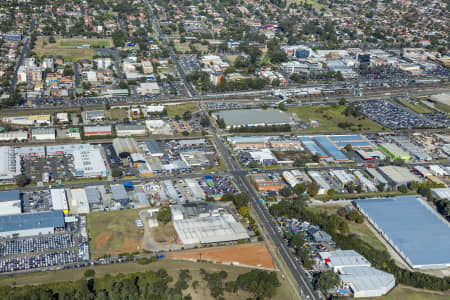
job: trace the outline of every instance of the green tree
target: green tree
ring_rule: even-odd
[[[172,215],[171,216],[171,211],[169,207],[165,206],[165,207],[160,208],[157,214],[157,220],[162,223],[165,224],[166,224],[171,221]]]
[[[352,145],[351,144],[347,144],[345,147],[345,149],[347,152],[351,152],[353,149],[352,150]]]
[[[117,167],[115,167],[111,169],[111,173],[112,177],[117,178],[121,176],[122,175],[122,171],[121,168]]]
[[[291,246],[295,248],[301,248],[305,244],[305,240],[304,239],[300,234],[295,234],[297,235],[294,235],[291,241]]]
[[[335,189],[332,188],[327,191],[327,195],[332,197],[336,195],[336,193]]]
[[[95,270],[91,269],[89,269],[85,271],[84,274],[85,277],[94,277],[95,275]]]
[[[18,175],[17,177],[16,175],[15,182],[16,180],[16,185],[20,187],[23,187],[29,184],[30,183],[30,179],[25,175]]]
[[[340,282],[340,280],[337,274],[331,271],[327,271],[329,272],[324,272],[320,273],[316,282],[316,289],[323,291],[325,294],[330,290],[338,286]]]
[[[280,192],[280,193],[283,197],[287,197],[291,196],[292,192],[291,188],[288,186],[286,186],[282,188]]]
[[[294,187],[294,192],[299,196],[303,194],[306,190],[306,186],[305,183],[299,183],[301,184],[296,184]]]
[[[402,185],[399,187],[399,191],[402,193],[408,193],[408,189],[406,185]]]

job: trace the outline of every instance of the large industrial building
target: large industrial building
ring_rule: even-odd
[[[14,177],[20,174],[20,164],[17,163],[17,159],[15,149],[12,147],[4,146],[6,147],[0,147],[0,181],[6,183],[14,182]]]
[[[379,171],[384,175],[386,179],[392,183],[392,185],[397,187],[402,185],[406,185],[411,182],[415,181],[416,182],[420,182],[421,180],[419,177],[409,171],[409,169],[405,167],[395,166],[383,166],[378,168]]]
[[[335,250],[337,251],[323,252],[318,252],[322,263],[328,266],[333,272],[337,273],[341,281],[340,291],[344,290],[344,294],[349,294],[356,298],[363,297],[376,297],[385,295],[395,287],[395,278],[392,274],[378,270],[372,267],[368,260],[354,250]]]
[[[105,163],[101,154],[100,150],[95,148],[96,149],[84,150],[77,150],[73,152],[73,157],[75,172],[75,176],[80,177],[106,177],[108,174]]]
[[[230,214],[220,209],[213,207],[206,203],[196,204],[191,203],[171,207],[173,222],[176,231],[182,243],[186,245],[199,244],[207,244],[241,240],[249,238],[246,228],[240,223]]]
[[[67,215],[69,211],[69,209],[65,189],[60,188],[62,189],[51,189],[50,191],[51,195],[52,209],[55,210],[61,210]]]
[[[10,190],[8,191],[0,191],[0,215],[13,215],[20,214],[22,211],[22,198],[20,192],[17,190]]]
[[[90,212],[90,209],[88,199],[85,190],[86,189],[80,188],[76,189],[71,189],[69,195],[69,205],[71,214],[86,214]]]
[[[0,216],[0,237],[6,238],[19,237],[35,236],[39,235],[52,234],[57,230],[65,229],[64,213],[60,210],[55,210],[51,211],[42,212]]]
[[[289,124],[293,126],[294,122],[289,114],[282,111],[271,109],[250,109],[246,110],[228,110],[217,112],[214,116],[216,119],[219,118],[224,120],[227,128],[228,129],[235,127],[248,126],[254,126],[277,125],[284,125]]]
[[[445,268],[450,267],[450,226],[446,220],[429,206],[424,200],[417,196],[399,196],[391,198],[379,198],[360,200],[355,200],[356,205],[369,221],[391,245],[396,251],[412,268],[419,269]]]
[[[411,158],[411,155],[406,151],[401,148],[397,145],[392,143],[382,143],[384,144],[380,144],[379,147],[390,156],[395,159],[399,158],[407,161],[408,160]]]

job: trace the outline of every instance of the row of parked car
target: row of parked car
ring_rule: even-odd
[[[80,261],[79,257],[75,253],[72,249],[67,251],[50,253],[33,256],[27,256],[5,259],[0,260],[0,273],[34,269],[54,266],[58,265],[71,264]]]
[[[60,249],[64,249],[71,248],[75,246],[75,242],[72,234],[68,234],[64,234],[45,236],[22,239],[13,240],[13,239],[4,240],[0,240],[0,256],[6,256],[25,253],[29,253],[42,252]]]

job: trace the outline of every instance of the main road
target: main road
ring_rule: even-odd
[[[162,31],[159,24],[159,21],[154,14],[153,11],[148,2],[148,0],[144,0],[147,10],[157,31],[159,38],[167,49],[168,51],[173,64],[175,65],[180,76],[183,81],[184,84],[188,93],[189,97],[192,97],[196,95],[195,91],[190,83],[187,79],[185,75],[184,71],[179,63],[179,62],[175,53],[171,46],[169,44],[166,36]]]
[[[301,298],[308,299],[321,299],[321,298],[309,282],[305,271],[301,265],[297,263],[286,245],[281,238],[276,226],[274,223],[270,214],[260,201],[258,196],[250,184],[246,176],[248,172],[242,170],[237,162],[234,158],[229,149],[220,138],[217,133],[217,128],[213,124],[213,139],[217,150],[221,155],[225,162],[230,172],[233,176],[236,184],[241,191],[246,193],[249,196],[250,202],[256,213],[260,221],[260,225],[267,233],[267,238],[274,243],[285,264],[289,269],[297,284],[300,290]]]

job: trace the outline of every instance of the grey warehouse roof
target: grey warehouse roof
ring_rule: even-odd
[[[20,200],[20,191],[18,190],[10,190],[6,191],[0,191],[0,202],[5,202],[17,200]]]
[[[99,204],[101,201],[100,194],[96,187],[85,187],[86,198],[87,198],[89,204]]]
[[[420,198],[417,196],[401,196],[390,198],[355,200],[355,202],[362,212],[377,229],[413,268],[430,268],[450,266],[450,225],[443,217],[439,215]]]
[[[234,126],[257,125],[262,125],[267,124],[271,125],[280,124],[288,124],[293,123],[289,114],[278,110],[270,109],[265,110],[263,109],[250,109],[246,110],[233,110],[223,111],[217,112],[217,115],[224,120],[227,126]]]
[[[8,215],[0,216],[0,232],[7,232],[25,230],[33,229],[38,228],[44,228],[51,227],[60,228],[65,226],[63,210],[55,210],[51,211],[32,213],[28,213],[12,215]]]

